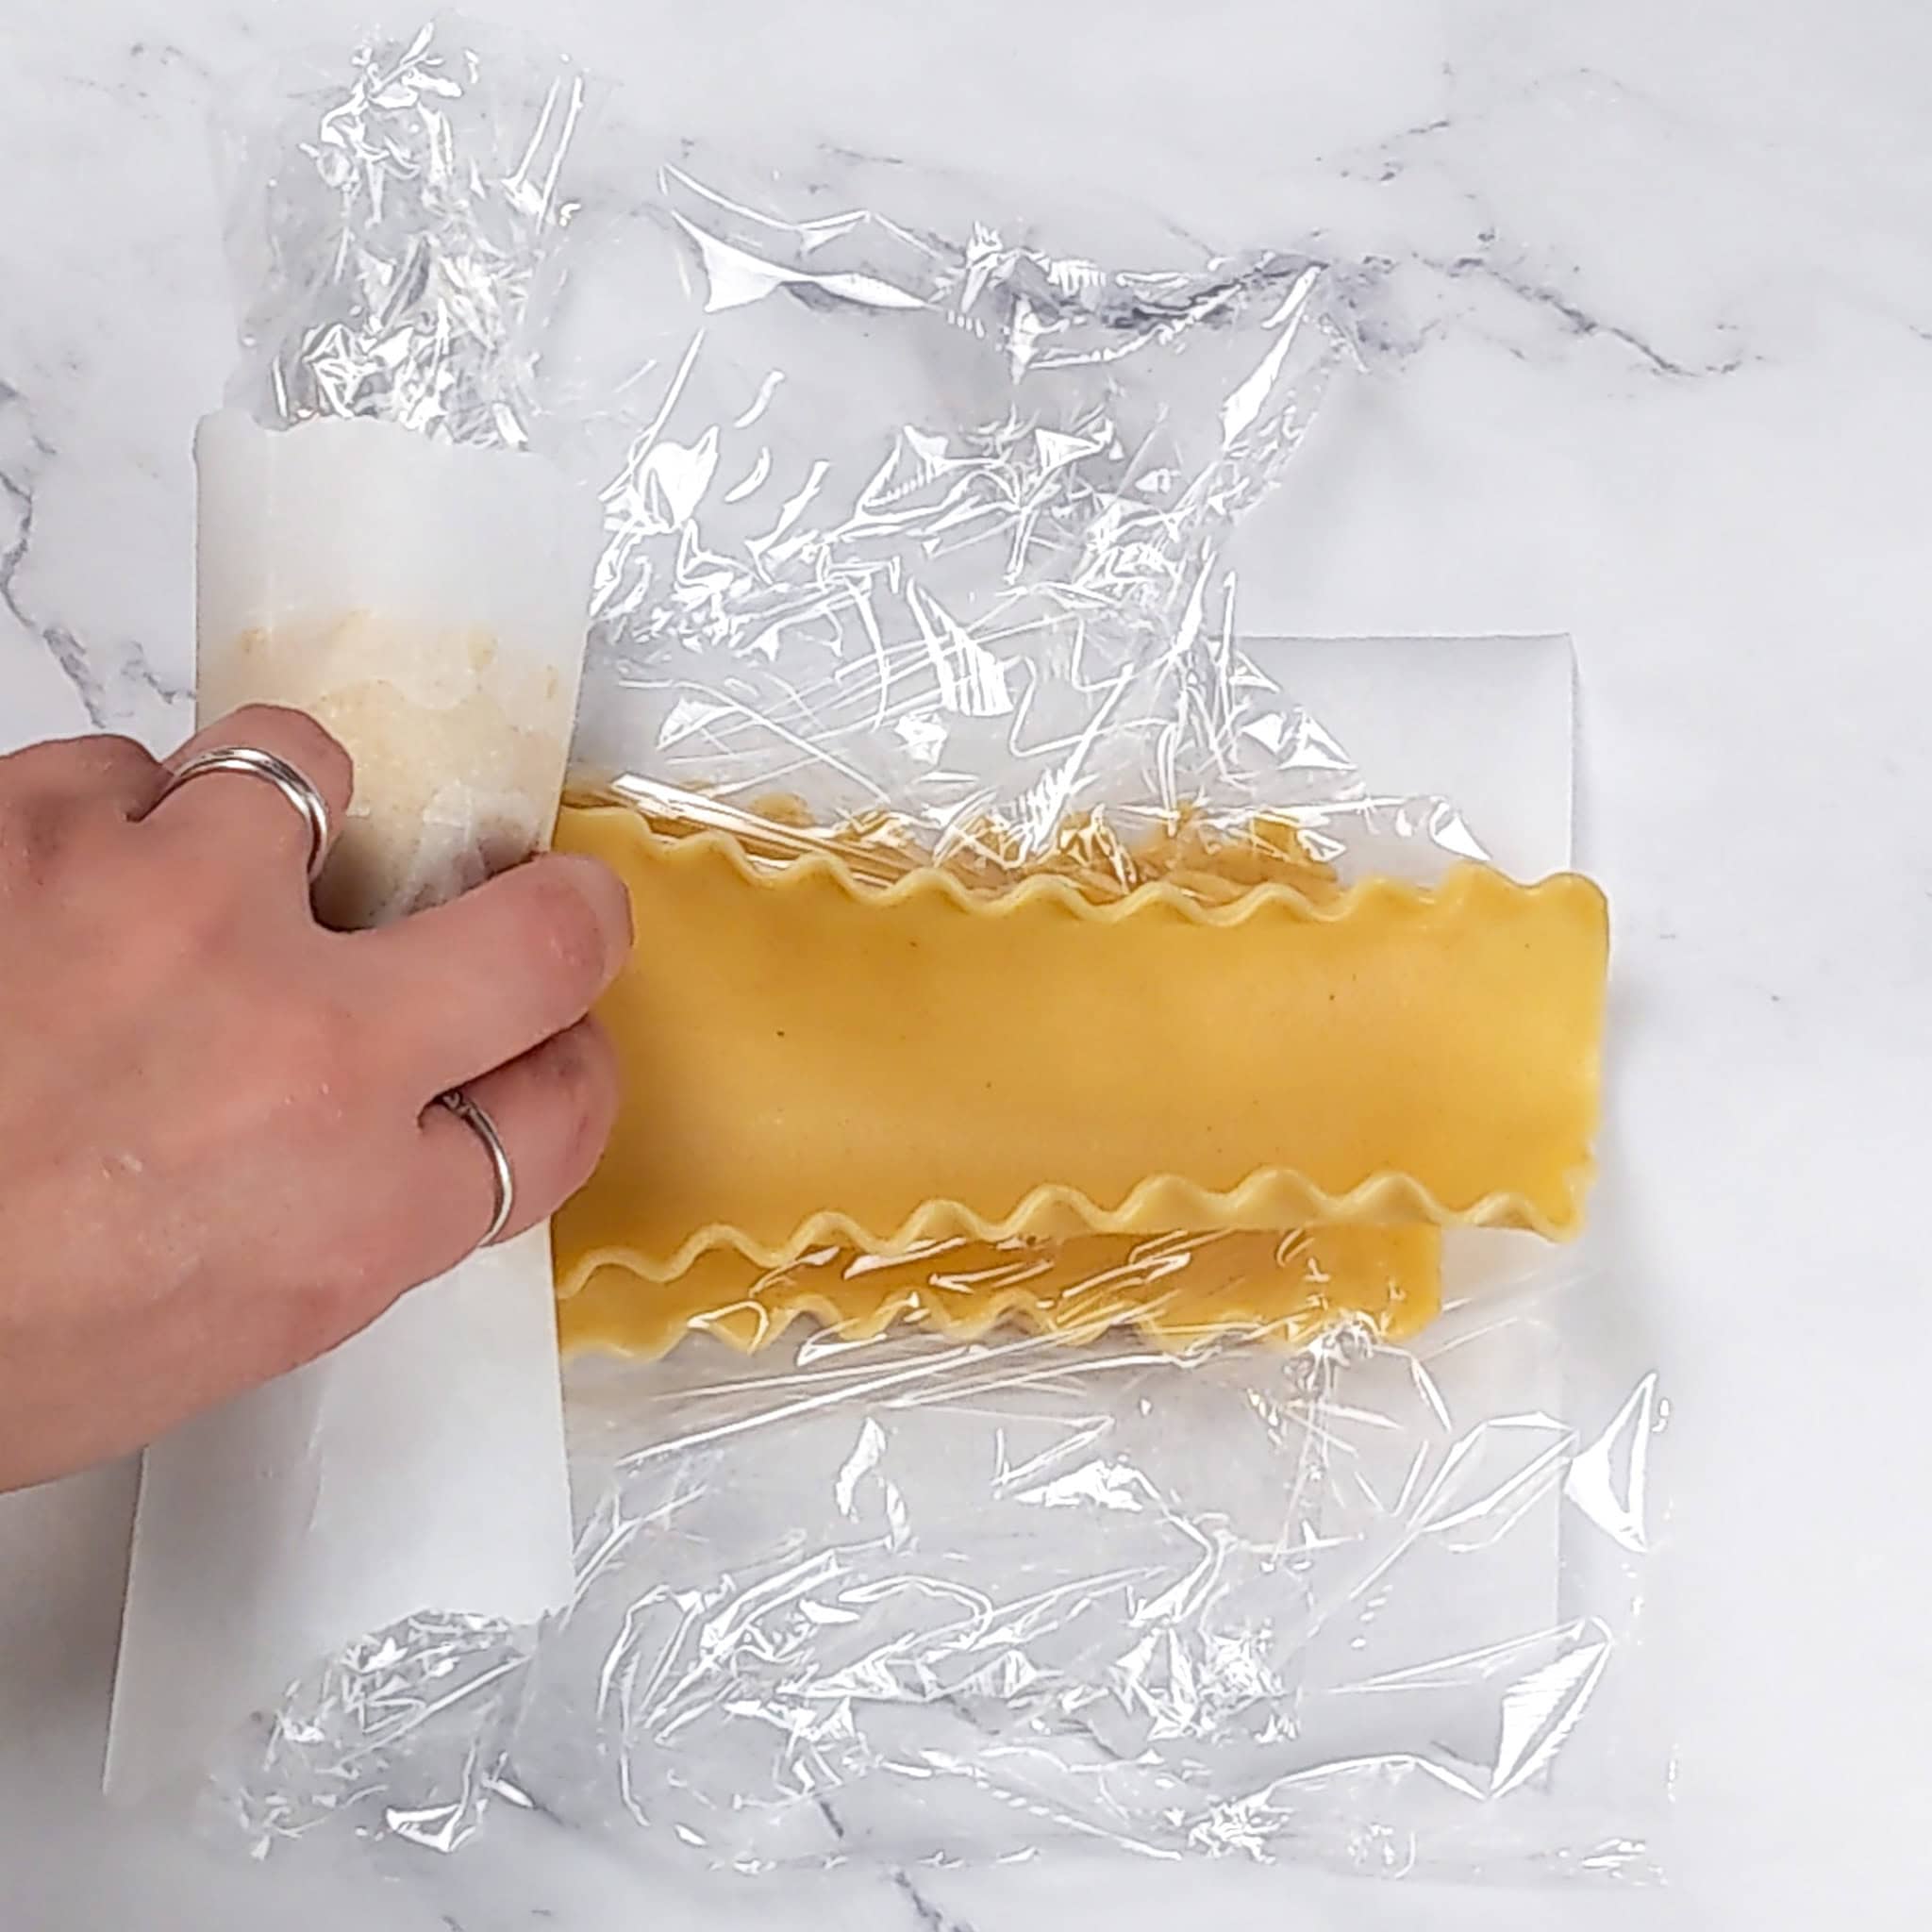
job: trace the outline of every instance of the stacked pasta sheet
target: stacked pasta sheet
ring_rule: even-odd
[[[1426,1324],[1440,1301],[1440,1229],[1454,1224],[1575,1235],[1591,1176],[1607,943],[1606,905],[1589,880],[1564,874],[1525,889],[1485,865],[1459,865],[1432,888],[1373,876],[1344,888],[1284,819],[1253,819],[1231,831],[1176,813],[1130,844],[1095,819],[1069,822],[1045,854],[1015,859],[988,827],[937,862],[876,823],[821,841],[791,834],[782,809],[747,830],[603,802],[567,809],[559,842],[607,859],[626,879],[642,941],[603,1008],[625,1064],[625,1108],[608,1158],[557,1227],[562,1330],[569,1343],[659,1354],[693,1326],[755,1348],[806,1315],[845,1335],[873,1335],[898,1319],[969,1337],[1005,1321],[1075,1341],[1125,1322],[1168,1344],[1236,1331],[1296,1342],[1344,1318],[1400,1340]]]

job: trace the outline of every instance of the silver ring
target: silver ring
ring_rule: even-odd
[[[273,754],[249,745],[208,749],[191,758],[171,774],[162,791],[160,803],[196,776],[224,773],[255,776],[273,784],[304,819],[311,835],[308,874],[311,883],[318,877],[326,855],[330,833],[327,804],[315,785],[296,767]]]
[[[514,1173],[508,1152],[494,1123],[486,1111],[458,1088],[438,1095],[436,1103],[444,1108],[470,1127],[483,1144],[491,1161],[496,1192],[496,1208],[491,1225],[476,1245],[480,1250],[497,1241],[512,1216],[515,1199]]]

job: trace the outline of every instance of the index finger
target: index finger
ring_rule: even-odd
[[[508,1063],[580,1021],[620,971],[633,942],[628,895],[617,874],[598,860],[575,855],[541,855],[448,903],[373,931],[344,937],[379,980],[375,1007],[391,1036],[385,1045],[425,1100]]]

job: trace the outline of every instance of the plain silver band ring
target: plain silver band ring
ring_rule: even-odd
[[[436,1101],[470,1127],[485,1147],[491,1160],[496,1192],[495,1213],[488,1229],[476,1245],[481,1249],[495,1243],[508,1224],[514,1208],[515,1188],[513,1168],[501,1136],[490,1115],[459,1088],[438,1095]]]
[[[222,773],[250,775],[270,782],[304,818],[311,837],[308,872],[311,883],[319,874],[327,852],[330,831],[327,804],[314,784],[299,769],[273,754],[249,745],[210,748],[191,758],[171,774],[161,794],[163,801],[194,777]]]

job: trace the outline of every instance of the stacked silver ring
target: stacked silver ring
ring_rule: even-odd
[[[320,873],[327,853],[331,828],[326,802],[313,783],[297,768],[274,754],[249,745],[208,749],[192,757],[170,774],[160,797],[164,800],[195,777],[216,774],[232,774],[254,776],[271,783],[304,818],[311,837],[308,871],[311,883]]]
[[[303,817],[310,836],[308,874],[312,884],[327,856],[331,829],[327,803],[313,783],[294,766],[274,754],[252,746],[216,747],[194,755],[171,774],[160,795],[163,800],[194,778],[218,773],[253,776],[272,784]],[[500,1238],[515,1211],[515,1174],[504,1142],[490,1114],[459,1089],[438,1095],[436,1102],[467,1125],[481,1142],[491,1161],[495,1192],[495,1212],[477,1247],[489,1247]]]

